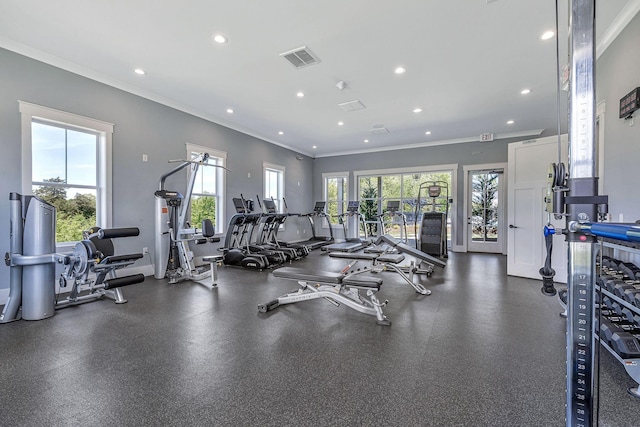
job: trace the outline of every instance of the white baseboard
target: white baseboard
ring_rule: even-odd
[[[454,245],[451,247],[451,251],[454,252],[467,252],[466,250],[466,246],[464,245]]]

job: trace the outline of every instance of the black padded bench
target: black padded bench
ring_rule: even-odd
[[[352,265],[347,266],[343,272],[350,269],[349,273],[354,274],[358,274],[370,271],[375,272],[381,272],[387,270],[392,271],[399,274],[405,282],[411,286],[418,293],[422,295],[430,295],[431,291],[427,290],[423,285],[414,281],[413,275],[415,268],[413,263],[409,267],[400,268],[397,264],[401,263],[406,257],[399,253],[380,254],[374,253],[346,253],[332,252],[328,255],[333,258],[354,260],[357,261],[369,261],[371,264],[363,268],[351,269]],[[409,271],[408,277],[403,268]]]

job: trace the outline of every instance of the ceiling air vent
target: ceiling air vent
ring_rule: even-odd
[[[370,131],[373,134],[384,134],[389,133],[389,130],[383,125],[374,125]]]
[[[354,111],[361,110],[366,108],[364,104],[361,101],[357,100],[352,100],[354,101],[350,101],[338,104],[345,112],[349,112]]]
[[[283,57],[296,68],[300,68],[320,62],[319,58],[318,58],[306,47],[304,46],[293,50],[279,54]]]

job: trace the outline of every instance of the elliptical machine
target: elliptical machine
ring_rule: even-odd
[[[223,263],[228,266],[238,266],[250,269],[258,270],[262,270],[273,265],[277,265],[283,263],[285,258],[283,252],[271,251],[251,243],[254,228],[259,224],[261,216],[260,214],[253,213],[253,201],[247,200],[241,195],[241,197],[232,199],[237,213],[230,220],[228,227],[223,250]]]

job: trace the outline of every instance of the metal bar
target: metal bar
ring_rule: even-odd
[[[593,332],[595,309],[595,239],[578,230],[567,233],[569,245],[568,270],[567,366],[566,389],[567,397],[566,426],[590,426],[594,424],[595,340]],[[570,82],[569,135],[569,177],[568,184],[571,196],[597,196],[597,179],[595,175],[595,95],[594,91],[595,31],[595,0],[571,0],[570,29],[571,78]],[[593,204],[567,204],[567,223],[597,221],[597,207]]]

